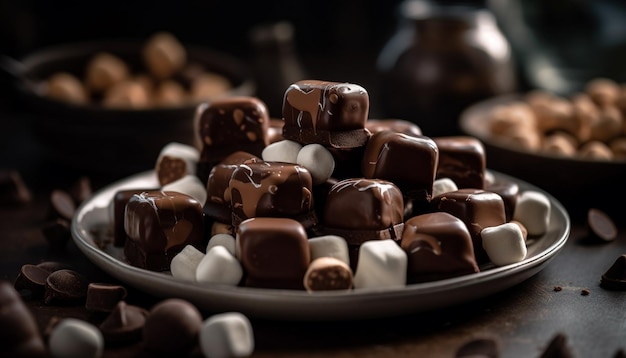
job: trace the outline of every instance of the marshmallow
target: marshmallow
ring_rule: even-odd
[[[303,146],[301,150],[298,153],[296,163],[306,168],[311,174],[313,185],[318,185],[323,183],[331,177],[335,167],[335,163],[333,155],[325,147],[320,144],[315,143]]]
[[[341,260],[333,257],[320,257],[311,262],[304,276],[303,282],[305,289],[309,292],[335,290],[350,290],[353,285],[353,277],[352,270],[348,264]]]
[[[281,162],[296,164],[298,154],[302,148],[301,144],[297,142],[289,140],[283,140],[269,144],[265,147],[262,152],[262,158],[264,161]]]
[[[365,288],[400,287],[406,286],[406,278],[408,258],[406,253],[395,241],[388,239],[383,240],[372,240],[364,242],[360,247],[356,272],[354,276],[354,289]]]
[[[525,226],[529,236],[543,235],[548,229],[551,211],[551,203],[546,195],[537,191],[529,190],[521,193],[518,199],[512,219],[518,221]]]
[[[198,265],[196,272],[196,281],[204,283],[217,283],[237,286],[243,277],[243,269],[239,261],[228,249],[221,245],[217,245],[210,249]]]
[[[162,148],[158,156],[155,167],[160,185],[165,185],[182,178],[186,175],[194,175],[196,172],[196,167],[200,157],[200,153],[198,149],[193,146],[176,142],[171,142]]]
[[[195,174],[189,174],[181,178],[163,186],[162,189],[164,191],[174,191],[183,193],[193,197],[197,200],[203,205],[205,204],[207,196],[207,192],[206,187],[201,181]]]
[[[177,255],[172,258],[170,265],[170,270],[173,277],[184,280],[191,281],[196,281],[196,271],[199,264],[206,255],[191,245],[186,245]]]
[[[323,236],[313,237],[309,239],[309,244],[311,255],[311,260],[323,257],[332,257],[340,260],[349,265],[350,264],[349,257],[349,251],[347,241],[342,237],[335,235],[327,235]]]
[[[524,238],[523,233],[519,225],[514,223],[506,223],[501,225],[491,227],[487,227],[481,230],[482,245],[492,263],[499,266],[515,263],[521,261],[526,257],[527,251]]]
[[[51,332],[49,338],[49,347],[51,356],[57,358],[81,358],[102,357],[104,348],[104,339],[102,334],[97,327],[86,321],[73,318],[65,318],[56,325]]]
[[[458,190],[458,188],[456,184],[452,179],[448,178],[438,178],[440,179],[436,179],[433,183],[433,190],[432,197],[435,197],[441,194]]]
[[[199,333],[199,340],[200,348],[205,357],[210,358],[247,357],[251,355],[254,350],[254,338],[252,326],[250,322],[246,316],[237,312],[227,312],[216,314],[205,320]]]
[[[236,239],[232,235],[228,234],[216,234],[211,237],[209,241],[206,250],[207,254],[212,247],[219,245],[225,247],[234,257],[236,254]]]

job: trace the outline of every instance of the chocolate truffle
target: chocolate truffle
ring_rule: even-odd
[[[483,248],[480,233],[483,228],[488,227],[497,226],[506,223],[506,217],[503,199],[501,196],[495,193],[479,189],[472,189],[467,188],[454,191],[448,192],[434,198],[431,204],[434,211],[439,211],[446,212],[462,220],[466,225],[472,238],[476,260],[479,265],[489,260],[487,254]]]
[[[369,132],[364,128],[369,112],[369,96],[367,91],[362,87],[356,84],[311,80],[302,80],[293,84],[286,90],[283,101],[283,118],[284,122],[283,133],[284,138],[298,142],[304,145],[316,143],[329,147],[348,149],[363,146],[369,137]]]
[[[268,132],[269,122],[268,110],[264,102],[254,97],[241,96],[218,99],[198,105],[194,119],[194,126],[196,134],[196,145],[200,151],[200,158],[198,164],[197,174],[205,183],[212,167],[234,152],[240,150],[261,157],[263,149],[269,144]]]
[[[154,306],[149,312],[143,327],[143,342],[147,351],[162,354],[181,356],[185,356],[195,348],[198,343],[198,335],[203,323],[203,317],[196,307],[186,300],[174,298],[170,298],[162,301]]]
[[[450,137],[443,137],[433,138],[439,150],[439,158],[436,173],[436,178],[450,178],[455,182],[458,188],[466,188],[483,189],[485,184],[486,159],[484,146],[477,138],[466,136],[452,136]]]
[[[245,285],[252,287],[295,289],[304,290],[303,280],[311,260],[307,234],[304,227],[297,221],[287,218],[270,218],[258,217],[243,221],[238,227],[237,240],[239,247],[239,257],[246,274]]]
[[[435,178],[439,152],[436,144],[430,137],[416,137],[387,130],[374,134],[368,141],[362,161],[362,170],[364,178],[375,178],[390,181],[397,185],[405,196],[411,199],[419,201],[428,201],[432,198],[433,183]]]
[[[26,358],[47,357],[46,347],[43,339],[40,334],[37,324],[32,314],[22,300],[19,294],[9,282],[5,280],[0,280],[0,330],[2,334],[0,337],[0,344],[2,351],[7,357]]]
[[[391,239],[397,241],[401,239],[404,215],[404,201],[401,192],[394,183],[380,179],[350,178],[338,182],[332,186],[326,200],[323,221],[322,235],[337,235],[345,238],[349,245],[351,267],[355,270],[360,245],[364,242],[370,240]]]
[[[436,212],[414,216],[405,222],[401,243],[401,247],[408,253],[408,268],[407,277],[408,283],[422,282],[448,278],[479,272],[479,268],[474,257],[474,250],[471,236],[464,222],[460,219],[450,214],[443,212]]]
[[[124,226],[127,237],[124,247],[124,253],[127,261],[134,266],[154,271],[167,271],[170,267],[171,259],[187,245],[192,245],[202,249],[204,245],[204,222],[202,206],[197,200],[186,194],[169,191],[149,191],[133,195],[126,206]]]
[[[308,229],[317,224],[317,217],[313,209],[312,179],[308,170],[296,164],[277,162],[257,162],[255,163],[241,164],[233,172],[225,198],[230,199],[233,216],[233,226],[237,226],[243,220],[255,217],[280,217],[291,218],[300,222]]]

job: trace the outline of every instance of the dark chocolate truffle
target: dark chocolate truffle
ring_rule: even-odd
[[[181,299],[171,298],[160,302],[150,310],[143,327],[143,342],[146,350],[162,354],[171,354],[179,356],[184,356],[197,346],[198,340],[198,335],[203,322],[203,317],[196,307],[186,300]]]

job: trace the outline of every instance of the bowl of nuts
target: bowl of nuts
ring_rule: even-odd
[[[568,96],[558,95],[542,90],[535,89],[527,92],[496,97],[471,105],[460,116],[460,126],[463,132],[478,138],[484,143],[491,168],[521,178],[548,191],[562,201],[574,215],[585,212],[591,206],[611,209],[620,200],[626,200],[626,191],[623,184],[626,179],[626,85],[607,78],[597,78],[588,82],[583,91]]]
[[[206,47],[183,44],[170,32],[158,32],[144,40],[119,40],[57,45],[36,51],[19,60],[4,58],[2,62],[5,72],[11,73],[18,98],[32,121],[31,126],[33,134],[51,158],[61,165],[89,173],[122,176],[152,167],[155,156],[168,142],[193,143],[193,116],[198,105],[222,97],[254,94],[255,86],[246,63],[230,55]]]

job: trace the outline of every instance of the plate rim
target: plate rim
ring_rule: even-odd
[[[97,247],[92,238],[84,237],[87,231],[81,220],[101,198],[139,180],[156,180],[154,170],[148,170],[114,182],[97,191],[79,206],[72,220],[71,233],[74,242],[82,253],[96,266],[126,284],[155,296],[185,298],[203,310],[218,312],[237,311],[251,316],[268,319],[310,321],[351,320],[385,317],[429,311],[487,296],[518,284],[536,274],[561,251],[568,240],[571,228],[571,220],[565,207],[553,196],[533,185],[505,174],[490,170],[495,176],[515,181],[525,190],[536,190],[545,194],[551,202],[553,215],[563,221],[554,241],[542,251],[517,263],[494,267],[477,273],[424,283],[410,284],[400,288],[360,289],[343,292],[323,292],[309,293],[303,290],[269,289],[186,282],[165,274],[138,268],[119,260]],[[421,301],[428,302],[422,306],[411,305],[408,301]],[[458,293],[464,295],[462,299],[449,293]]]

